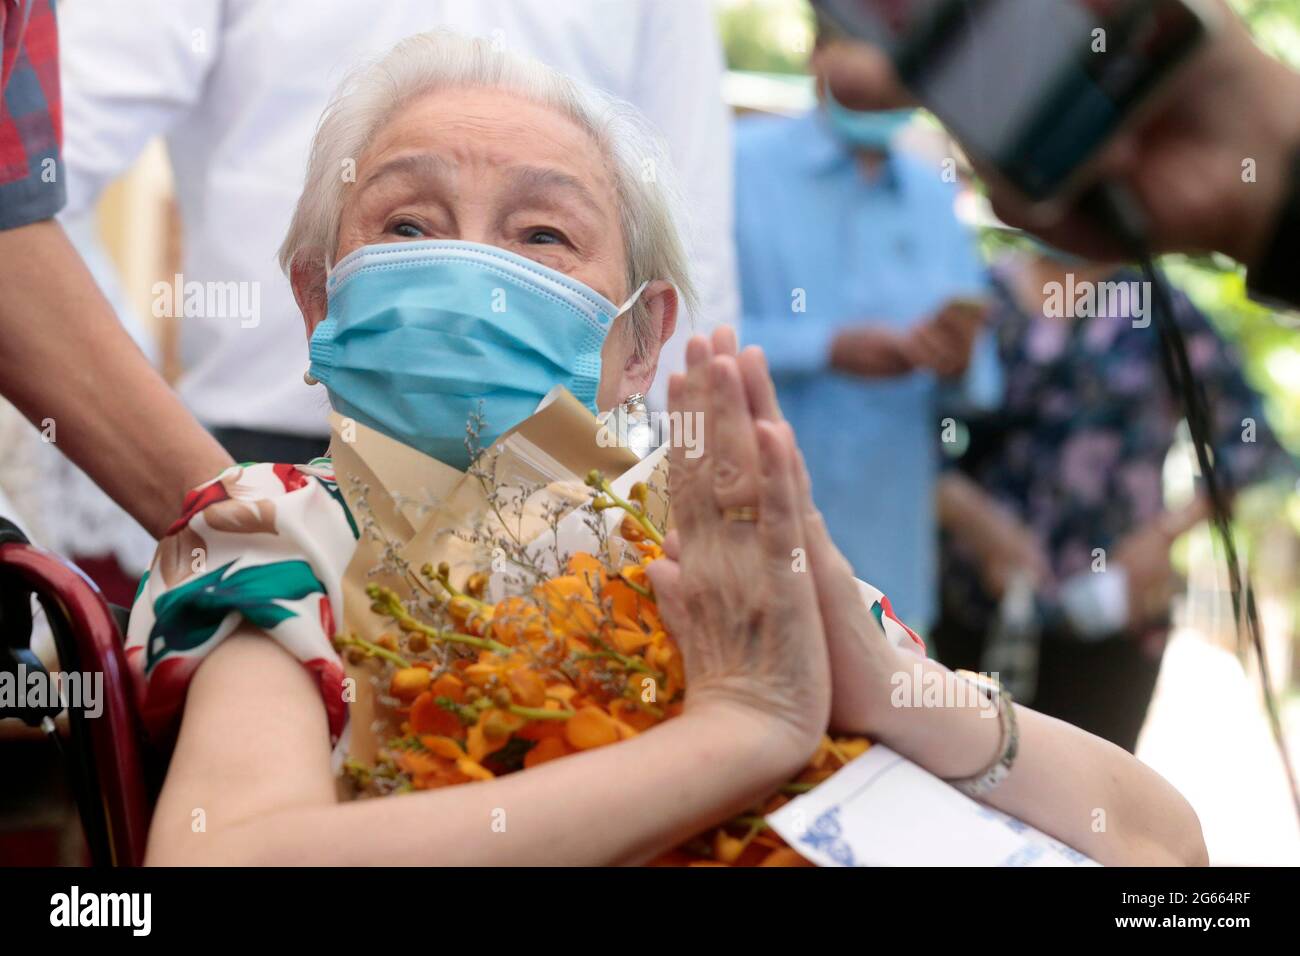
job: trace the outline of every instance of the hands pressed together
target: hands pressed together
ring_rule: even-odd
[[[688,459],[679,442],[672,442],[670,480],[676,526],[665,542],[666,557],[649,568],[664,618],[682,647],[687,673],[687,711],[706,713],[717,707],[741,712],[763,727],[792,769],[803,764],[829,726],[867,734],[888,708],[889,680],[900,659],[869,614],[849,564],[838,551],[812,501],[810,483],[790,426],[783,420],[762,351],[753,347],[738,353],[734,332],[724,327],[709,340],[697,336],[687,345],[687,372],[669,380],[670,412],[704,417],[704,454]]]

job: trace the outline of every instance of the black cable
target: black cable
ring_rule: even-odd
[[[1203,384],[1194,376],[1187,354],[1184,337],[1175,320],[1172,293],[1163,275],[1156,269],[1147,238],[1145,219],[1136,201],[1124,187],[1110,182],[1095,188],[1086,201],[1097,210],[1112,233],[1123,242],[1137,262],[1154,295],[1156,325],[1161,343],[1161,361],[1166,381],[1182,406],[1210,507],[1210,519],[1220,541],[1227,566],[1234,619],[1240,648],[1253,648],[1258,662],[1265,706],[1273,736],[1286,774],[1297,814],[1300,818],[1300,792],[1272,686],[1250,575],[1242,575],[1232,526],[1232,489],[1229,477],[1220,474],[1214,462],[1210,408]]]

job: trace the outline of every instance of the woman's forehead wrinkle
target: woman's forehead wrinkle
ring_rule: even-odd
[[[386,178],[403,178],[416,181],[432,180],[449,183],[454,181],[457,170],[456,164],[435,153],[424,152],[401,155],[386,161],[367,174],[362,185],[363,190]]]
[[[552,205],[557,197],[573,199],[597,215],[604,216],[610,211],[598,199],[591,189],[576,176],[553,167],[531,166],[514,166],[506,171],[508,198],[519,204],[542,201]]]

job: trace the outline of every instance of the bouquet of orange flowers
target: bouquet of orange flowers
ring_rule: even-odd
[[[385,619],[385,631],[372,641],[348,633],[335,640],[352,665],[378,661],[382,696],[392,709],[396,731],[379,745],[373,763],[349,762],[346,769],[358,794],[378,795],[451,786],[527,770],[551,760],[629,739],[680,713],[685,689],[681,654],[661,619],[645,566],[662,555],[662,533],[646,511],[651,486],[640,481],[622,498],[600,472],[589,473],[590,500],[581,506],[596,515],[615,509],[623,513],[615,534],[621,546],[592,549],[615,558],[582,551],[567,556],[557,574],[541,577],[523,591],[487,601],[489,574],[477,570],[456,586],[448,563],[425,563],[418,571],[420,599],[404,599],[395,589],[373,582],[366,587],[371,611]],[[764,817],[796,795],[808,791],[869,747],[866,739],[826,739],[803,772],[762,804],[654,861],[661,865],[810,865],[765,824]]]

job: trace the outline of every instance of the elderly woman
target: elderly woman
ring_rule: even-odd
[[[671,480],[677,527],[650,575],[665,618],[683,650],[688,688],[682,715],[632,739],[493,780],[381,800],[338,802],[330,743],[343,727],[338,660],[327,639],[342,608],[338,582],[356,539],[326,459],[304,466],[246,465],[199,489],[160,550],[133,614],[129,646],[150,724],[181,727],[149,840],[152,863],[607,864],[643,861],[751,805],[805,764],[828,725],[885,742],[923,766],[1105,863],[1200,863],[1205,853],[1195,815],[1173,788],[1118,748],[1017,706],[1018,737],[977,707],[891,707],[895,674],[948,674],[938,665],[884,639],[815,511],[791,430],[782,422],[762,355],[725,332],[689,343],[686,371],[669,382],[673,410],[705,415],[705,455],[693,460],[673,449]],[[623,109],[540,66],[495,52],[484,42],[430,34],[409,39],[346,85],[330,107],[313,146],[308,180],[282,255],[311,337],[311,377],[325,383],[333,406],[404,442],[460,465],[466,415],[482,400],[493,433],[522,418],[557,383],[601,409],[647,387],[689,281],[664,190],[667,165]],[[492,828],[497,808],[508,812],[507,833]],[[806,554],[811,574],[796,570],[795,553]]]

